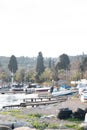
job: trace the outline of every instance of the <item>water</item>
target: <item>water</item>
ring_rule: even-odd
[[[17,105],[23,102],[23,99],[28,98],[34,98],[38,97],[38,94],[0,94],[0,109],[4,108],[3,107],[3,106],[10,105]]]

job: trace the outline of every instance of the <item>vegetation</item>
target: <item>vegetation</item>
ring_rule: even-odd
[[[36,78],[37,83],[38,82],[42,82],[40,79],[41,74],[43,73],[45,69],[44,64],[44,60],[42,54],[42,52],[39,52],[38,54],[36,67],[36,73],[37,71]]]
[[[68,70],[70,66],[70,61],[68,55],[64,54],[62,54],[61,56],[60,54],[59,61],[57,64],[57,67],[59,70],[64,69],[64,70]]]
[[[13,55],[12,55],[9,62],[8,66],[9,70],[13,73],[17,73],[16,72],[18,68],[16,57]]]
[[[71,128],[77,130],[83,130],[83,128],[76,124],[67,124],[66,127]]]
[[[84,75],[85,72],[86,74],[87,68],[87,57],[83,57],[82,61],[81,62],[79,68],[80,66],[80,72],[82,78]]]
[[[37,59],[36,71],[39,77],[44,71],[45,67],[44,68],[44,63],[43,59],[42,52],[39,52]]]
[[[40,130],[49,129],[59,129],[61,127],[60,124],[59,124],[55,122],[56,123],[50,123],[52,124],[49,123],[45,120],[41,120],[41,117],[45,116],[44,115],[37,113],[29,114],[25,114],[23,111],[19,110],[15,110],[17,109],[13,110],[12,110],[0,112],[0,114],[8,115],[16,117],[18,119],[22,120],[22,119],[32,124],[33,127]],[[83,130],[83,128],[78,125],[82,122],[81,121],[77,119],[73,119],[71,118],[67,120],[70,122],[64,125],[66,128],[71,128],[77,130]]]
[[[55,66],[54,71],[54,80],[58,80],[57,81],[61,78],[58,77],[60,77],[60,73],[63,72],[65,72],[65,74],[63,73],[61,74],[64,75],[65,75],[65,80],[66,80],[66,73],[68,69],[69,71],[70,65],[70,60],[68,56],[69,55],[63,54],[59,56],[59,59]],[[61,71],[62,70],[64,71]]]
[[[45,82],[49,82],[49,83],[53,80],[59,81],[57,80],[61,79],[64,80],[68,80],[68,82],[69,84],[71,80],[80,80],[82,78],[87,78],[87,69],[86,65],[87,57],[86,55],[82,56],[68,56],[67,54],[63,54],[61,55],[57,58],[47,58],[43,57],[42,52],[39,52],[37,57],[31,57],[33,58],[28,57],[24,57],[22,56],[17,58],[13,55],[10,57],[0,57],[0,80],[3,82],[10,82],[11,80],[11,76],[10,72],[14,71],[13,72],[15,73],[14,76],[14,80],[20,82],[41,82],[39,83]],[[14,67],[14,70],[13,69]]]

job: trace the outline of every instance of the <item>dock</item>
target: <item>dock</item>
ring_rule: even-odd
[[[32,98],[24,98],[22,102],[20,104],[10,105],[3,106],[4,110],[6,108],[21,107],[28,107],[26,106],[37,107],[42,105],[46,105],[53,104],[63,102],[67,100],[68,96],[60,96],[54,97],[50,94],[52,93],[44,92],[40,92],[39,94],[38,92],[38,97],[33,98],[35,97]]]
[[[3,106],[3,109],[8,108],[21,107],[25,107],[29,106],[33,107],[37,107],[42,105],[46,105],[58,103],[66,101],[68,97],[66,96],[60,96],[56,98],[52,97],[43,97],[31,98],[27,98],[23,99],[23,102],[19,104],[13,105],[9,105]]]
[[[20,107],[28,107],[26,106],[36,107],[42,105],[47,105],[57,103],[57,100],[55,98],[47,97],[40,97],[36,98],[29,98],[23,99],[23,102],[19,104],[13,105],[9,105],[3,106],[3,108],[7,108]]]
[[[26,92],[22,91],[0,91],[0,94],[12,94],[21,93],[21,94]]]

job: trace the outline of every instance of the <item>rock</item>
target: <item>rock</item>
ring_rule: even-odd
[[[13,128],[11,126],[13,125],[10,123],[0,123],[0,129],[3,125],[4,127]]]
[[[84,122],[80,124],[80,128],[81,127],[85,130],[87,130],[87,123]]]
[[[72,112],[72,110],[70,110],[67,108],[63,108],[62,110],[61,108],[58,114],[57,118],[62,119],[67,119],[71,116]]]
[[[2,125],[0,125],[0,130],[12,130],[10,127]]]
[[[15,128],[27,126],[26,127],[34,128],[33,127],[29,122],[25,122],[17,121],[15,122],[10,122],[0,123],[1,126],[5,126],[13,129]],[[1,130],[1,129],[0,128],[0,130]]]
[[[17,121],[17,122],[12,123],[14,128],[23,127],[32,127],[30,128],[34,127],[30,124],[26,122]]]
[[[26,127],[19,127],[17,128],[13,129],[15,130],[35,130],[37,129]]]
[[[79,108],[76,109],[78,110],[73,113],[73,117],[76,118],[83,120],[85,119],[85,113],[86,113],[83,109]]]
[[[87,112],[85,115],[85,121],[83,121],[87,123]]]

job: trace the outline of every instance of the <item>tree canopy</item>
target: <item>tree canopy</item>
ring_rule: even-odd
[[[87,57],[86,57],[82,60],[82,64],[81,62],[80,67],[81,71],[85,72],[87,69]]]
[[[70,61],[68,55],[64,54],[62,54],[61,56],[60,54],[59,61],[57,64],[57,68],[60,69],[65,69],[63,70],[69,69],[70,65]]]
[[[9,61],[8,67],[9,69],[12,73],[16,73],[16,72],[18,68],[16,57],[13,55],[12,55]]]

